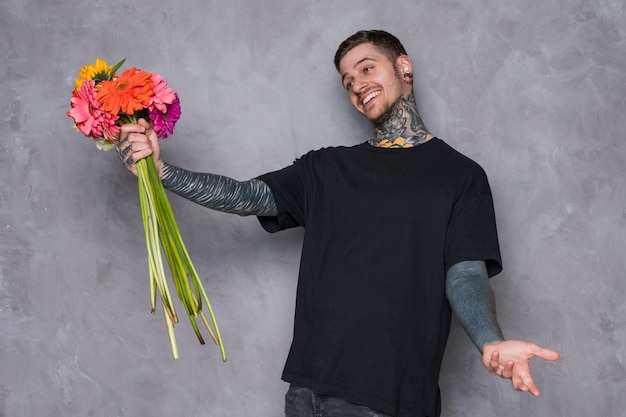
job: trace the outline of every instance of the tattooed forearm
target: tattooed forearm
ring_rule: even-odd
[[[482,347],[486,344],[505,340],[500,329],[497,319],[495,301],[492,288],[489,283],[488,273],[484,261],[462,261],[449,268],[446,278],[446,295],[457,318],[478,349],[482,352]]]
[[[162,181],[166,188],[191,201],[215,210],[245,216],[249,215],[266,216],[275,216],[277,212],[276,204],[270,188],[264,182],[255,179],[240,182],[228,177],[213,174],[192,172],[164,163]]]

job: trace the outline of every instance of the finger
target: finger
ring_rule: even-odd
[[[528,376],[524,377],[521,378],[517,388],[516,389],[523,392],[528,392],[535,396],[540,396],[540,391],[536,385],[535,385],[533,380],[529,374]]]
[[[124,137],[119,139],[116,145],[118,152],[129,147],[130,145],[130,141],[129,143],[128,137]]]
[[[534,357],[535,356],[542,359],[550,361],[554,361],[559,360],[560,356],[559,352],[556,351],[551,349],[543,348],[539,348],[539,350],[535,352],[534,353]]]
[[[147,143],[150,141],[144,132],[130,132],[126,137],[127,140],[132,143]]]
[[[141,133],[145,132],[145,127],[139,124],[129,123],[121,125],[121,138],[127,137],[126,136],[130,133]]]
[[[500,365],[499,362],[499,353],[498,351],[494,351],[491,356],[490,359],[488,367],[489,372],[493,375],[496,375]]]
[[[507,361],[500,375],[503,378],[508,379],[512,379],[514,366],[515,365],[514,361]]]
[[[530,368],[527,366],[523,366],[517,363],[513,368],[513,375],[512,380],[514,388],[519,391],[525,392],[529,392],[535,396],[540,396],[540,391],[534,382],[530,372]]]
[[[149,141],[151,146],[153,158],[156,160],[160,159],[160,148],[159,139],[157,133],[152,129],[148,129],[146,132]]]
[[[535,384],[531,382],[530,384],[525,384],[527,388],[527,392],[529,392],[534,396],[539,397],[541,394],[540,390],[538,388]]]
[[[131,168],[135,162],[150,155],[152,151],[150,144],[144,134],[138,133],[131,133],[125,138],[117,143],[116,149],[119,158],[127,168]]]
[[[146,129],[147,129],[151,126],[150,125],[144,118],[140,118],[137,123]]]
[[[126,124],[122,125],[118,140],[118,146],[125,147],[127,142],[130,141],[130,138],[135,135],[140,135],[144,133],[145,129],[139,125]]]
[[[131,153],[132,155],[132,150],[131,145],[130,147],[128,143],[127,140],[125,145],[124,142],[120,142],[116,147],[116,149],[119,159],[124,162]]]
[[[116,148],[118,157],[122,162],[126,168],[130,169],[134,164],[133,154],[132,149],[132,145],[126,138],[117,144]]]
[[[145,128],[145,134],[149,137],[154,130],[154,122],[150,119],[145,119],[141,118],[138,120],[138,124]]]
[[[512,381],[514,389],[521,392],[528,392],[529,390],[528,386],[522,382],[520,381],[516,381],[514,378]]]

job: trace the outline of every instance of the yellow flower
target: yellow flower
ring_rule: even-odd
[[[83,81],[87,79],[92,80],[99,80],[110,79],[112,66],[109,66],[106,61],[96,58],[96,62],[93,64],[83,66],[78,72],[79,79],[75,79],[77,89],[80,89]]]

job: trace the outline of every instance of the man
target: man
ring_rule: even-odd
[[[515,389],[541,395],[530,376],[529,361],[533,356],[555,361],[560,354],[525,341],[504,340],[496,320],[493,296],[488,279],[502,270],[490,187],[483,169],[428,132],[419,115],[413,93],[413,63],[396,37],[383,31],[360,31],[342,42],[334,62],[353,106],[374,124],[374,132],[367,142],[350,147],[333,147],[307,153],[287,168],[242,182],[213,174],[200,174],[174,167],[160,160],[159,142],[147,123],[123,126],[119,152],[128,169],[136,173],[133,162],[152,154],[165,187],[208,208],[244,215],[256,215],[264,228],[271,232],[302,225],[305,229],[296,303],[294,337],[282,378],[292,384],[286,396],[285,412],[287,417],[326,416],[436,416],[440,415],[439,372],[450,325],[451,309],[482,354],[484,364],[490,374],[511,380]]]

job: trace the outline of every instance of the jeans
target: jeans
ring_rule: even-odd
[[[373,410],[365,406],[353,404],[345,400],[339,398],[315,394],[310,389],[291,385],[285,397],[285,417],[392,417],[390,416]]]

